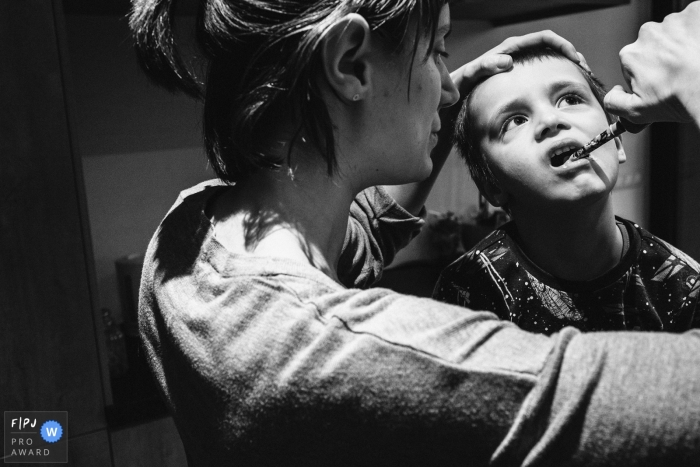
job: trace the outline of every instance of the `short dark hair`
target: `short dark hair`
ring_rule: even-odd
[[[466,163],[472,178],[482,194],[485,193],[484,188],[488,182],[498,186],[498,182],[481,150],[480,143],[481,136],[475,126],[471,108],[472,95],[487,78],[483,78],[470,92],[465,98],[456,121],[454,141],[459,153]],[[570,61],[566,56],[546,46],[531,46],[510,54],[513,60],[513,65],[529,63],[549,58]],[[604,109],[603,100],[607,90],[603,83],[591,73],[578,64],[571,62],[577,67],[587,82],[593,94],[603,109],[609,123],[613,123],[613,117]]]
[[[413,61],[421,37],[428,35],[432,44],[441,9],[447,0],[284,0],[199,0],[196,38],[209,64],[204,87],[182,58],[175,44],[172,15],[174,0],[132,0],[133,5],[129,23],[134,35],[137,54],[142,67],[153,81],[171,91],[180,91],[204,100],[203,130],[207,156],[217,176],[227,182],[235,182],[260,169],[278,169],[285,160],[271,159],[262,149],[270,129],[282,111],[293,111],[300,121],[296,134],[304,133],[309,143],[314,145],[326,163],[329,176],[336,173],[335,141],[332,122],[319,88],[320,64],[319,45],[326,30],[339,19],[350,13],[357,13],[364,17],[373,32],[396,53],[405,51],[404,41],[414,24],[416,33],[413,43]],[[295,136],[287,154],[290,158]]]

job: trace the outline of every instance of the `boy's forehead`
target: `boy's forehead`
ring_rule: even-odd
[[[573,86],[592,92],[588,83],[582,73],[574,63],[564,58],[554,58],[546,57],[541,59],[515,64],[511,70],[491,76],[478,85],[472,92],[470,99],[470,113],[479,122],[508,108],[510,104],[524,103],[549,98],[551,94],[557,92],[566,87]]]

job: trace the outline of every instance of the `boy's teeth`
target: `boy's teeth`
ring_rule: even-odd
[[[574,146],[570,146],[568,147],[567,147],[555,150],[555,155],[560,155],[565,152],[576,148],[572,147]]]

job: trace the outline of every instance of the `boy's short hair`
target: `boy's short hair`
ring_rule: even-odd
[[[473,94],[488,77],[479,81],[465,98],[456,121],[454,141],[459,153],[466,163],[473,180],[482,194],[486,193],[484,188],[488,182],[498,187],[498,181],[490,168],[487,160],[480,147],[480,135],[474,124],[474,120],[471,110],[471,103]],[[564,55],[548,47],[542,46],[534,46],[525,48],[510,54],[513,61],[513,66],[520,64],[531,63],[536,60],[551,59],[558,59],[569,61]],[[613,123],[613,117],[604,109],[603,100],[607,91],[605,86],[599,79],[575,62],[570,62],[577,67],[587,82],[593,94],[603,109],[609,123]]]

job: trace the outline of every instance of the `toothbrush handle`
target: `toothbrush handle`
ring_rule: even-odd
[[[643,130],[649,124],[635,124],[625,119],[620,119],[609,126],[607,130],[599,135],[590,142],[580,149],[571,156],[571,160],[576,160],[585,157],[589,157],[591,152],[616,137],[620,135],[626,131],[632,133],[637,133]]]

